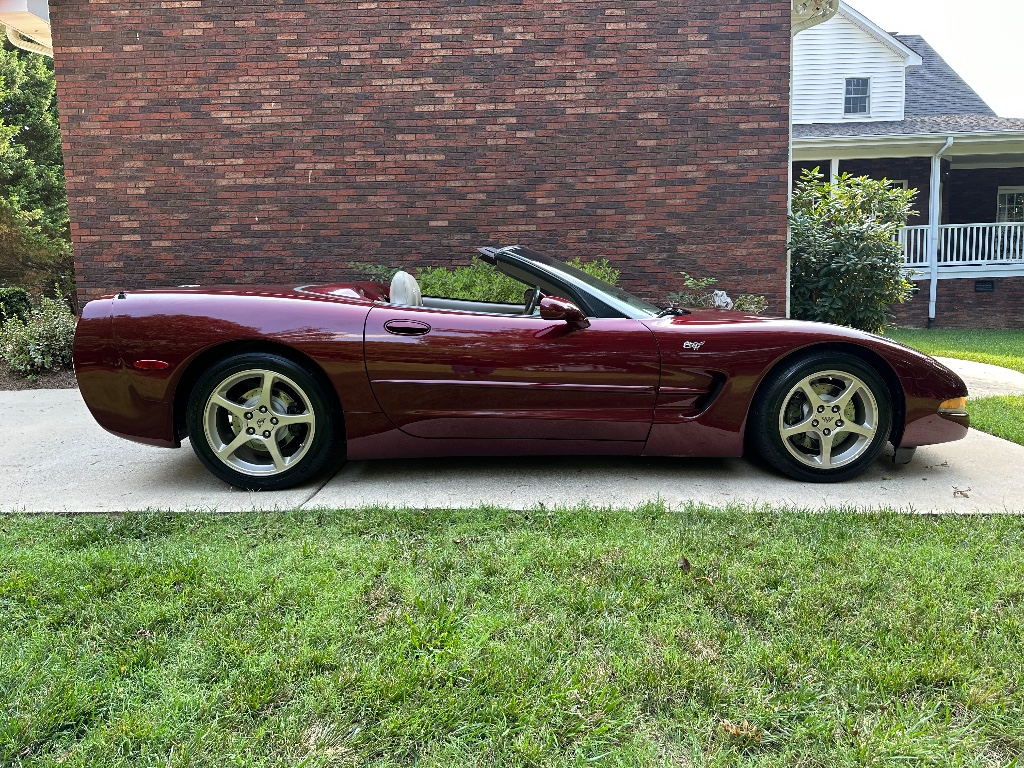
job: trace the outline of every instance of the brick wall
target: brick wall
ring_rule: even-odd
[[[313,280],[339,277],[351,260],[409,265],[466,261],[475,245],[519,243],[565,255],[607,254],[624,271],[626,285],[652,296],[674,288],[677,271],[718,276],[724,289],[766,293],[776,313],[784,308],[790,21],[790,2],[729,0],[711,5],[693,0],[618,2],[339,2],[50,0],[80,298],[114,288],[189,283]]]
[[[1006,278],[980,278],[995,282],[995,291],[990,293],[975,292],[975,279],[939,279],[936,308],[936,327],[956,329],[984,328],[997,329],[1024,329],[1024,277]],[[915,282],[918,292],[910,303],[894,307],[895,324],[902,327],[921,328],[927,327],[930,283],[926,281]]]
[[[996,221],[998,192],[999,186],[1024,186],[1024,168],[1009,168],[1005,169],[966,169],[954,170],[950,178],[949,188],[951,192],[950,224],[988,223]]]

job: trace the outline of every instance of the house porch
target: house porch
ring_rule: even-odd
[[[987,135],[892,137],[887,145],[878,136],[832,149],[830,158],[818,161],[799,140],[794,147],[794,180],[807,168],[819,167],[827,177],[842,173],[888,179],[917,190],[916,213],[899,236],[919,292],[910,304],[894,308],[898,324],[911,326],[1024,328],[1024,134],[996,136]]]

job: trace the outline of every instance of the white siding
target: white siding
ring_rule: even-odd
[[[906,59],[840,13],[829,21],[799,33],[794,40],[793,63],[794,67],[793,116],[795,124],[898,120],[904,120]],[[870,115],[843,116],[846,78],[871,78]]]

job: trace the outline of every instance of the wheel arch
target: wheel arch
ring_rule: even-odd
[[[746,420],[745,433],[749,437],[750,424],[749,411],[764,394],[767,383],[775,371],[799,358],[822,352],[843,352],[856,357],[872,367],[882,377],[889,389],[892,396],[892,424],[888,440],[898,445],[903,433],[906,409],[905,393],[897,374],[888,361],[876,352],[866,347],[851,343],[827,341],[796,349],[774,362],[758,383],[748,407],[748,416]]]
[[[206,349],[188,362],[175,387],[173,399],[173,419],[175,434],[179,441],[188,435],[186,419],[189,398],[201,376],[212,364],[232,356],[249,353],[261,353],[276,354],[306,368],[320,383],[329,399],[334,415],[338,421],[338,434],[344,435],[344,413],[338,393],[323,368],[313,359],[296,348],[268,339],[255,339],[251,340],[225,342]]]

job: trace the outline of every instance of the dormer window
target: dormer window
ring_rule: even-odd
[[[866,116],[870,114],[870,78],[846,78],[844,113],[847,116]]]

